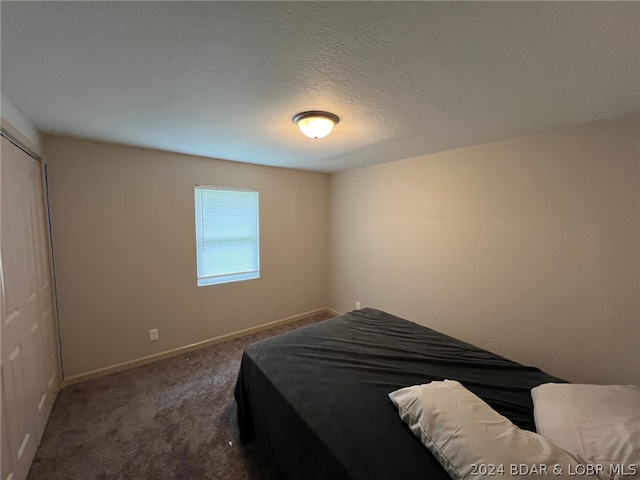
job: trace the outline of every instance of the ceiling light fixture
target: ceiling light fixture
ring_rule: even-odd
[[[302,133],[308,137],[316,139],[322,138],[328,135],[339,121],[338,117],[332,113],[320,111],[308,111],[297,114],[293,118],[293,122],[297,124]]]

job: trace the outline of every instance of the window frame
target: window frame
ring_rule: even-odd
[[[260,197],[258,189],[205,185],[198,184],[194,186],[194,204],[195,226],[196,254],[196,283],[198,287],[221,284],[256,279],[260,278],[261,271],[260,268]],[[256,229],[255,236],[247,237],[251,242],[255,241],[256,270],[246,271],[239,271],[207,276],[200,276],[202,246],[207,242],[203,239],[199,239],[199,233],[204,230],[202,223],[202,219],[199,218],[198,195],[199,191],[212,190],[220,192],[239,192],[254,193],[256,196],[256,202],[255,223]]]

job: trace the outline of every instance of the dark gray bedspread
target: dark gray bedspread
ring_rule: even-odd
[[[387,395],[398,388],[437,380],[456,379],[496,410],[522,428],[535,431],[530,389],[542,383],[563,381],[534,368],[524,366],[430,329],[375,309],[363,309],[274,337],[251,345],[245,350],[235,390],[242,444],[257,435],[272,452],[283,473],[290,479],[355,479],[364,480],[387,479],[449,479],[448,474],[402,421]]]

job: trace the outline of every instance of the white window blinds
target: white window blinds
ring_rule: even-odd
[[[257,190],[240,190],[226,188],[195,186],[196,237],[197,257],[197,284],[200,286],[260,278],[259,257],[259,195]]]

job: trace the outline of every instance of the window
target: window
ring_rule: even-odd
[[[259,194],[257,190],[244,190],[203,186],[195,186],[196,241],[197,253],[197,285],[201,286],[260,278],[259,257]]]

